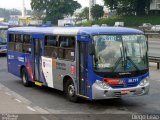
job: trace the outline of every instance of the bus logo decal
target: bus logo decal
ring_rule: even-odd
[[[14,59],[14,56],[12,55],[8,55],[8,59]]]
[[[24,64],[25,60],[23,57],[18,57],[18,61],[21,62],[23,62]]]

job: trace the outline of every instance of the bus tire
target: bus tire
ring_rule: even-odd
[[[68,100],[72,102],[78,102],[78,96],[76,95],[75,88],[74,84],[70,78],[69,80],[67,80],[65,89],[65,93]]]
[[[21,75],[22,82],[25,87],[27,87],[31,86],[31,82],[29,82],[28,77],[28,73],[26,69],[27,68],[22,68]]]

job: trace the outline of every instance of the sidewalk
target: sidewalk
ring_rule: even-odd
[[[39,107],[34,105],[29,101],[21,96],[10,90],[1,84],[0,85],[0,114],[8,114],[6,113],[11,114],[47,114],[48,112]]]
[[[0,114],[7,114],[5,113],[14,114],[48,114],[48,111],[45,110],[35,105],[25,98],[21,96],[15,92],[9,89],[0,83]],[[7,67],[6,58],[4,57],[0,57],[1,60],[0,65],[0,70],[1,74],[5,73],[5,71],[7,71],[6,65]],[[4,79],[3,77],[1,78],[0,76],[0,79]]]

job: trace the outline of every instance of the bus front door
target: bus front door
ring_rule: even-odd
[[[79,85],[79,94],[83,96],[88,96],[88,42],[80,42],[78,43],[79,45],[79,83],[78,81]]]
[[[42,52],[42,47],[43,43],[42,45],[44,37],[39,35],[34,35],[32,36],[33,42],[32,54],[33,56],[32,55],[33,61],[33,70],[34,78],[37,82],[41,82],[40,78],[41,66],[41,58],[43,50]]]

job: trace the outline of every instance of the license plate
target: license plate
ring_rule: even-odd
[[[130,94],[130,91],[128,90],[122,90],[121,92],[122,96],[124,94]]]

